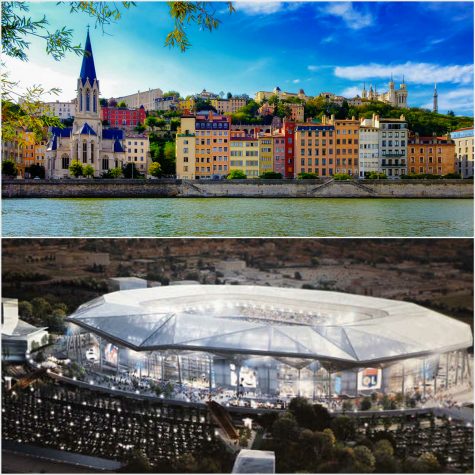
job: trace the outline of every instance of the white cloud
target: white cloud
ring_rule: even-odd
[[[258,0],[252,1],[243,1],[235,2],[234,6],[236,10],[241,11],[249,15],[263,15],[272,14],[280,11],[284,8],[284,4],[281,2],[265,2],[267,1],[262,2]]]
[[[351,2],[330,2],[318,10],[325,15],[339,17],[350,29],[357,30],[371,26],[374,22],[374,18],[371,13],[356,10]]]
[[[338,94],[347,98],[352,98],[358,95],[362,96],[361,95],[361,88],[360,88],[356,86],[351,86],[353,87],[348,87],[342,91]]]
[[[336,66],[334,72],[335,76],[351,80],[360,80],[374,78],[381,78],[388,79],[391,75],[400,78],[404,75],[406,81],[422,84],[441,83],[449,82],[463,84],[470,84],[473,80],[473,73],[474,69],[472,64],[444,66],[428,63],[419,63],[405,62],[407,63],[396,65],[386,65],[371,63],[366,65],[348,66]]]
[[[300,83],[300,79],[296,79],[292,80],[292,83],[296,84]]]
[[[334,35],[330,35],[321,39],[320,44],[327,44],[335,41],[335,39],[336,39]]]
[[[310,65],[306,68],[311,71],[316,71],[320,69],[320,66],[314,65]]]
[[[58,95],[45,95],[41,98],[45,101],[69,101],[75,97],[76,91],[77,76],[73,74],[69,74],[31,61],[25,62],[16,59],[8,58],[4,58],[6,69],[9,73],[9,80],[20,82],[14,89],[23,93],[26,89],[39,84],[43,89],[47,90],[60,87],[61,91]]]

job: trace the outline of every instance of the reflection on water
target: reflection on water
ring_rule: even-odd
[[[309,199],[198,198],[92,199],[3,199],[2,222],[3,236],[230,236],[468,236],[473,236],[473,200],[447,199]]]

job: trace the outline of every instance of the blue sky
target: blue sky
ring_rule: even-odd
[[[303,88],[309,96],[328,91],[352,97],[360,91],[364,81],[377,87],[378,91],[386,90],[391,71],[397,85],[404,74],[409,91],[409,105],[431,107],[434,81],[438,84],[440,111],[454,110],[458,114],[473,114],[473,2],[241,2],[235,3],[236,13],[229,15],[223,3],[214,4],[222,23],[212,34],[190,25],[188,32],[192,46],[186,53],[164,47],[165,36],[173,26],[167,15],[167,5],[159,2],[138,2],[137,6],[127,11],[117,23],[107,26],[105,35],[83,14],[69,14],[68,8],[51,2],[30,3],[33,18],[46,14],[53,28],[66,25],[74,30],[75,42],[84,45],[86,25],[91,22],[91,37],[97,71],[103,97],[122,95],[150,88],[175,89],[186,95],[206,89],[215,92],[247,93],[252,97],[257,90],[271,90],[278,85],[284,90],[293,91]],[[62,88],[60,99],[68,100],[74,97],[81,59],[72,54],[60,62],[47,58],[42,43],[35,41],[31,43],[29,64],[8,60],[7,64],[14,79],[18,79],[25,85],[40,83],[49,87],[58,86]]]

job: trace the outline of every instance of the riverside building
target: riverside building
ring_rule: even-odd
[[[428,174],[443,175],[456,173],[455,146],[454,142],[448,137],[426,137],[416,134],[409,137],[408,150],[408,174]]]
[[[451,137],[455,144],[455,153],[457,172],[464,178],[473,178],[474,174],[474,128],[463,128],[450,133]]]

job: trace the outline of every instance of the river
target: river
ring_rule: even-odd
[[[353,237],[380,236],[422,237],[439,236],[473,236],[473,199],[339,199],[287,198],[278,199],[256,198],[150,198],[130,199],[124,198],[102,199],[89,198],[85,199],[4,199],[2,209],[3,237],[58,236],[150,237],[209,236],[343,236]]]

